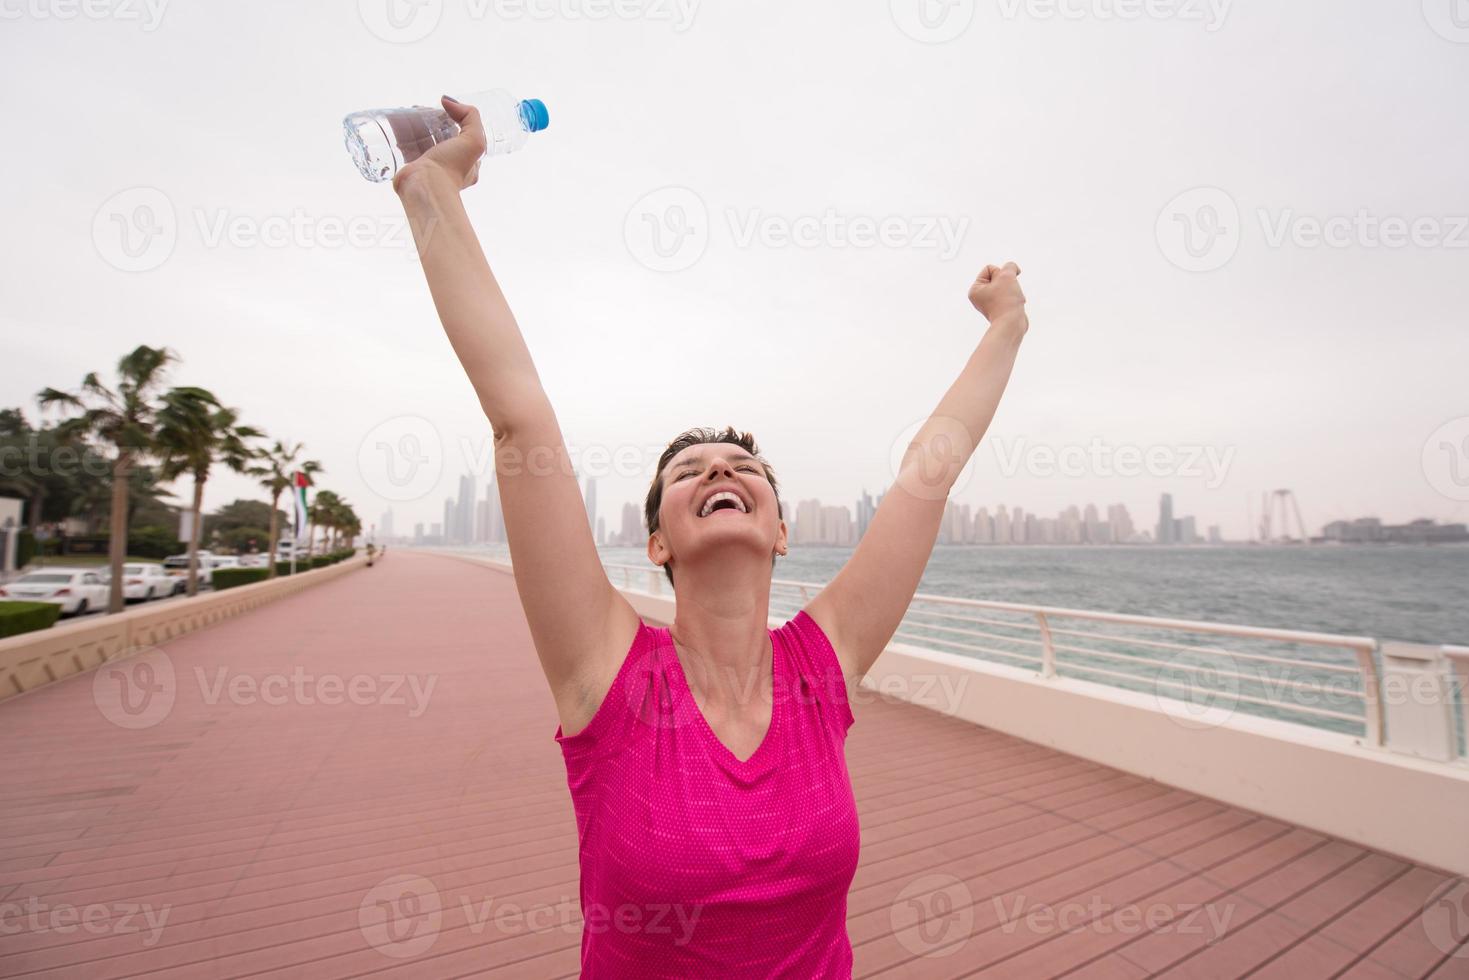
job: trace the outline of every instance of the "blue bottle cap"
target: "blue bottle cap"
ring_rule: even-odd
[[[547,128],[549,124],[549,118],[548,111],[543,101],[539,99],[525,99],[518,104],[518,109],[522,123],[527,131],[532,133],[541,131]]]

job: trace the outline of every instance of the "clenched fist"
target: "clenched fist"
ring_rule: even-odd
[[[1028,328],[1028,319],[1025,312],[1026,299],[1018,283],[1020,269],[1016,263],[1009,262],[1002,266],[986,265],[969,289],[968,297],[973,306],[992,324],[1002,321],[1008,321],[1019,327],[1022,332]]]

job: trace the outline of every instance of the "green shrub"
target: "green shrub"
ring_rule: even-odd
[[[316,568],[324,567],[333,563],[333,559],[328,555],[318,555],[313,557],[311,567]]]
[[[222,568],[214,570],[212,577],[213,587],[216,591],[266,580],[268,572],[266,568]]]
[[[61,608],[59,604],[41,602],[7,601],[0,600],[0,637],[6,637],[43,629],[50,628],[60,616]]]
[[[171,531],[166,528],[154,525],[147,525],[129,529],[127,555],[151,559],[161,559],[184,551],[184,546]]]
[[[31,563],[37,552],[37,541],[32,531],[22,531],[19,535],[17,545],[17,568],[24,568]]]

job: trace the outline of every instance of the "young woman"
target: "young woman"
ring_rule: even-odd
[[[852,717],[847,696],[893,636],[914,594],[936,538],[949,490],[993,419],[1028,324],[1016,265],[986,266],[969,289],[969,299],[990,323],[972,356],[911,443],[898,474],[845,568],[779,630],[768,628],[772,565],[789,547],[776,478],[748,434],[695,429],[683,434],[661,455],[647,499],[648,557],[664,568],[678,599],[671,627],[650,627],[611,584],[599,560],[559,425],[513,315],[482,253],[458,194],[476,181],[487,138],[476,109],[445,96],[443,106],[462,131],[403,167],[393,182],[409,219],[438,315],[493,428],[497,479],[519,597],[561,722],[554,736],[563,751],[579,831],[582,977],[848,977],[853,957],[845,926],[846,897],[858,860],[859,828],[843,748]]]

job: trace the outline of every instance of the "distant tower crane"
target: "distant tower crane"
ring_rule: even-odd
[[[1262,508],[1259,527],[1259,534],[1261,543],[1308,543],[1310,539],[1305,526],[1298,503],[1293,491],[1285,488],[1262,494]],[[1295,517],[1296,526],[1300,536],[1298,540],[1290,536],[1290,517]],[[1279,535],[1274,534],[1277,514],[1279,522]]]

